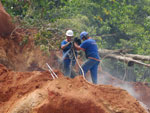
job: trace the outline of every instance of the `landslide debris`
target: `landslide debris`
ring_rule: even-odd
[[[6,66],[8,68],[17,71],[29,71],[38,70],[42,71],[43,69],[47,69],[46,63],[51,63],[52,66],[59,67],[59,65],[57,62],[57,60],[54,60],[57,52],[53,51],[48,54],[50,54],[49,56],[45,53],[40,50],[40,47],[34,45],[34,35],[38,32],[34,29],[20,29],[18,28],[13,34],[12,38],[9,37],[7,38],[0,37],[0,64],[2,64]],[[27,43],[24,43],[23,45],[24,37],[27,36],[28,36]]]
[[[100,76],[99,78],[100,84],[113,85],[111,86],[119,87],[126,90],[127,91],[134,97],[139,101],[142,102],[142,105],[143,103],[146,109],[150,109],[150,87],[148,83],[136,82],[129,82],[123,81],[114,77],[108,73],[104,72],[100,72],[99,76]]]
[[[0,3],[0,36],[5,37],[9,36],[13,30],[14,29],[14,25],[12,24],[12,20],[10,16],[5,10],[2,5],[1,0]]]
[[[53,52],[51,52],[51,57],[46,56],[43,52],[41,52],[40,48],[35,46],[34,43],[34,39],[35,41],[33,34],[34,35],[38,32],[34,29],[24,29],[16,27],[15,29],[15,24],[12,23],[12,19],[11,17],[5,10],[0,1],[0,64],[2,64],[6,66],[8,68],[17,71],[25,71],[42,70],[46,67],[45,64],[46,62],[49,63],[54,61],[51,61]]]
[[[59,76],[59,79],[52,80],[52,79],[48,71],[44,71],[42,72],[38,71],[28,72],[15,72],[8,69],[2,65],[0,65],[0,112],[3,113],[147,113],[137,100],[133,97],[126,91],[122,89],[114,87],[110,85],[92,85],[86,82],[82,77],[83,76],[78,76],[73,79],[67,78],[63,76],[58,70],[53,71]]]

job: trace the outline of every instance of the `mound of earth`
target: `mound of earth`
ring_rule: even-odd
[[[90,84],[85,81],[82,76],[78,76],[73,79],[67,78],[62,75],[60,71],[54,70],[54,71],[60,78],[53,80],[49,72],[45,71],[41,72],[40,71],[26,72],[15,72],[8,69],[2,65],[0,65],[0,113],[147,113],[147,111],[141,106],[139,102],[126,91],[120,88],[116,88],[110,85],[94,85]]]
[[[99,83],[104,84],[111,85],[116,87],[120,87],[120,88],[124,89],[139,101],[143,103],[146,108],[146,109],[150,109],[150,85],[148,83],[136,82],[129,82],[123,81],[114,77],[108,73],[104,72],[100,72],[99,77],[100,75],[99,79]]]
[[[14,28],[14,24],[13,26],[12,21],[10,15],[6,12],[1,3],[1,0],[0,3],[0,36],[1,36],[5,37],[10,35]]]

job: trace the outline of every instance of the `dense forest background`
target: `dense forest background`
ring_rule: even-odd
[[[71,29],[75,32],[75,36],[79,37],[80,32],[84,31],[88,31],[90,36],[97,40],[99,48],[106,49],[132,49],[131,54],[150,55],[150,0],[6,0],[1,0],[2,3],[6,11],[13,17],[14,21],[19,23],[17,27],[24,28],[35,28],[39,31],[35,37],[35,44],[40,45],[42,50],[49,52],[49,50],[58,50],[60,43],[65,36],[66,29]],[[101,65],[104,70],[109,72],[113,75],[119,77],[117,78],[123,79],[129,81],[141,81],[150,82],[150,72],[149,68],[143,66],[135,65],[130,67],[120,61],[107,59],[103,59]],[[27,42],[27,37],[25,37],[25,42]]]

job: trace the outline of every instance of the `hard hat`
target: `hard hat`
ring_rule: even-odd
[[[67,36],[73,36],[73,31],[71,30],[67,30],[66,35]]]
[[[82,41],[83,37],[87,38],[88,34],[88,32],[83,31],[82,33],[81,31],[80,38]]]

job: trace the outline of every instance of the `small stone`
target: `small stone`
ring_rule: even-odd
[[[72,86],[72,84],[69,84],[68,87],[71,88]]]

